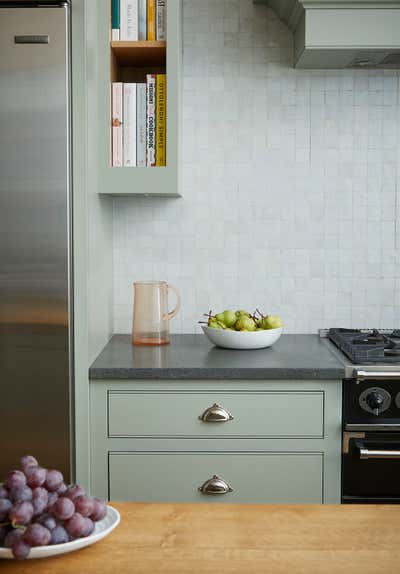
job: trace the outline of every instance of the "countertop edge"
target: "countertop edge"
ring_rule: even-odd
[[[344,368],[330,369],[287,369],[283,368],[269,369],[256,369],[252,368],[246,369],[215,369],[209,368],[201,369],[151,368],[147,369],[133,368],[91,368],[89,371],[89,380],[107,380],[111,379],[118,380],[141,379],[152,380],[194,380],[198,379],[207,380],[243,380],[247,379],[256,380],[291,380],[295,379],[326,380],[342,380],[345,373]]]

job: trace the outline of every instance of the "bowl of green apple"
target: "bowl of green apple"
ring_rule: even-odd
[[[213,344],[219,347],[230,349],[259,349],[272,346],[280,337],[283,331],[283,323],[280,317],[276,315],[263,314],[257,308],[254,313],[250,313],[244,310],[228,310],[215,314],[209,313],[204,315],[209,319],[206,321],[200,321],[204,333]]]

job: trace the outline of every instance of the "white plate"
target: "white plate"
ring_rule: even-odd
[[[283,328],[271,329],[267,330],[250,332],[248,331],[231,331],[227,330],[210,328],[207,326],[202,326],[203,331],[210,341],[220,347],[231,349],[257,349],[269,347],[275,343],[280,337],[283,331]]]
[[[120,523],[120,515],[118,511],[111,506],[107,506],[107,513],[104,519],[96,523],[94,532],[89,537],[77,539],[67,543],[32,548],[27,559],[43,558],[63,554],[77,550],[96,543],[108,535]],[[12,559],[13,558],[11,550],[6,548],[0,547],[0,558]]]

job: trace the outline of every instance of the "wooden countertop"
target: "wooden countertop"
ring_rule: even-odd
[[[400,506],[277,505],[189,504],[165,504],[119,503],[114,505],[121,513],[121,524],[110,536],[93,546],[59,557],[21,562],[1,560],[0,574],[155,574],[159,573],[176,574],[184,573],[197,574],[210,573],[271,574],[397,574],[400,570]]]

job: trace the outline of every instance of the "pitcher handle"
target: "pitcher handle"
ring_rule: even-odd
[[[174,292],[177,299],[177,302],[175,308],[170,312],[168,312],[168,318],[171,319],[176,316],[180,308],[181,304],[181,300],[180,295],[178,291],[173,285],[169,284],[168,285],[168,290],[170,290]]]

